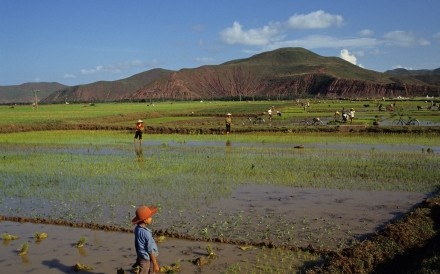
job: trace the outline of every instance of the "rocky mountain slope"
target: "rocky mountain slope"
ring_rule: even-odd
[[[383,73],[361,68],[337,57],[324,57],[302,48],[283,48],[272,51],[265,52],[243,59],[234,60],[218,65],[209,65],[191,69],[183,69],[176,71],[161,69],[155,69],[140,73],[125,79],[114,81],[101,81],[89,84],[61,88],[41,100],[42,103],[89,102],[170,99],[176,100],[223,99],[243,100],[276,98],[285,99],[319,96],[333,98],[376,98],[387,97],[440,96],[440,76],[439,69],[432,71],[408,71],[396,70]]]
[[[114,101],[126,100],[130,97],[132,93],[158,79],[169,76],[168,75],[172,72],[164,69],[155,69],[137,74],[125,79],[114,81],[101,81],[85,85],[81,85],[64,88],[55,92],[42,100],[42,103],[52,103],[75,102],[91,102]]]
[[[439,94],[439,87],[430,85],[417,78],[409,77],[402,78],[392,75],[364,69],[336,57],[323,57],[302,48],[285,48],[263,53],[245,59],[237,60],[214,66],[205,66],[194,69],[186,69],[174,72],[166,78],[159,79],[153,83],[142,88],[131,95],[131,99],[154,98],[191,99],[228,98],[294,98],[311,96],[342,97],[350,98],[367,97],[392,97],[399,96],[406,97],[430,94]]]

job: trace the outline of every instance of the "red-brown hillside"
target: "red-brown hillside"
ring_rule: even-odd
[[[439,87],[430,85],[411,77],[402,78],[361,68],[339,58],[331,57],[323,57],[301,48],[285,48],[259,54],[246,59],[236,60],[214,66],[205,66],[194,69],[185,69],[175,72],[144,87],[132,94],[129,98],[136,99],[169,98],[174,99],[199,99],[253,97],[266,98],[270,97],[285,98],[292,98],[319,95],[333,97],[344,97],[353,98],[357,97],[422,96],[439,94]]]

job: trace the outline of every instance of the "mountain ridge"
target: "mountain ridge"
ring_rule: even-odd
[[[254,98],[259,99],[282,98],[294,98],[315,96],[352,98],[373,97],[380,97],[440,96],[440,75],[434,71],[424,70],[417,73],[406,73],[400,70],[388,71],[384,73],[368,70],[352,64],[338,57],[324,57],[303,48],[282,48],[276,50],[259,53],[247,58],[231,60],[218,65],[206,65],[192,69],[186,68],[175,71],[158,68],[136,74],[120,80],[110,81],[99,81],[88,84],[72,86],[65,86],[49,94],[40,101],[44,103],[87,102],[144,100],[163,99],[181,100],[216,99],[237,99]]]

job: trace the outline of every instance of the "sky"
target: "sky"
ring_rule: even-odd
[[[259,53],[285,47],[301,47],[323,56],[337,56],[366,69],[382,72],[396,68],[415,69],[435,69],[440,67],[440,0],[279,0],[124,0],[0,0],[0,86],[17,85],[28,82],[56,82],[70,86],[90,83],[102,80],[109,81],[121,79],[156,68],[174,70],[219,64],[232,60],[250,57]]]

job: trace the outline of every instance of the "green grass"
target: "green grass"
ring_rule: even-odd
[[[197,238],[232,238],[236,240],[254,239],[252,232],[264,239],[297,245],[302,245],[314,240],[319,245],[345,246],[353,236],[347,233],[346,238],[338,239],[330,234],[340,231],[336,222],[304,219],[303,223],[270,215],[229,214],[208,211],[212,204],[231,195],[239,186],[267,185],[312,188],[403,191],[429,193],[438,187],[439,169],[438,136],[430,133],[416,134],[370,134],[349,132],[319,133],[252,133],[224,135],[181,135],[145,134],[142,150],[133,147],[133,132],[128,130],[112,131],[54,130],[7,133],[0,134],[0,206],[0,214],[34,217],[59,218],[77,222],[93,222],[129,226],[135,206],[143,203],[160,205],[163,210],[157,219],[157,227]],[[283,111],[283,118],[276,117],[272,123],[286,122],[317,115],[323,117],[332,116],[335,110],[352,107],[359,108],[356,113],[359,120],[368,123],[378,113],[375,107],[364,107],[363,102],[312,100],[310,109],[306,112],[294,102],[196,102],[184,103],[158,102],[155,106],[144,104],[50,105],[34,110],[27,106],[19,106],[13,109],[0,108],[0,127],[13,123],[29,125],[53,123],[57,118],[60,123],[79,124],[83,123],[133,126],[137,118],[145,119],[147,126],[154,126],[223,127],[224,112],[232,112],[236,128],[250,114],[265,111],[272,105]],[[401,102],[402,107],[411,111],[417,102]],[[311,231],[310,223],[322,227],[324,231]],[[437,112],[429,112],[429,120],[437,120]],[[266,224],[273,224],[273,235],[267,232]],[[188,222],[187,215],[192,215],[193,222]],[[302,145],[304,149],[295,149],[295,145]],[[239,230],[238,236],[230,232]]]
[[[202,124],[201,120],[209,121],[218,119],[215,126],[223,126],[222,116],[231,111],[235,128],[242,126],[248,116],[263,114],[272,106],[283,113],[282,118],[274,116],[274,125],[286,126],[305,118],[318,117],[327,121],[333,120],[335,111],[341,111],[343,107],[347,110],[354,107],[356,111],[355,124],[364,124],[371,125],[375,119],[392,122],[395,117],[401,114],[418,118],[425,125],[429,123],[440,123],[440,111],[426,110],[430,103],[422,100],[361,100],[357,101],[335,100],[301,99],[298,103],[294,101],[253,101],[231,102],[212,101],[196,102],[155,102],[154,106],[148,103],[107,103],[91,105],[87,104],[51,105],[40,105],[38,109],[33,110],[30,106],[16,106],[12,108],[5,106],[0,106],[0,126],[33,126],[41,124],[98,124],[106,124],[132,126],[137,119],[145,119],[147,125],[156,125],[178,124],[181,120],[190,121],[189,125],[197,127]],[[378,107],[381,103],[385,106],[396,102],[395,112],[379,112]],[[305,110],[300,103],[310,101],[310,107]],[[424,109],[416,110],[419,105]]]

